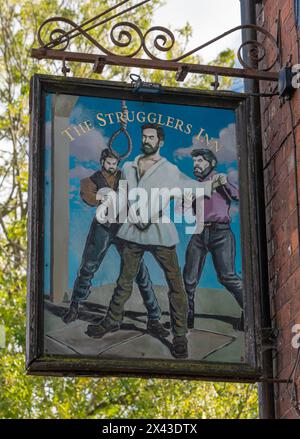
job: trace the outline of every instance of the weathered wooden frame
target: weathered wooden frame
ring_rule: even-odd
[[[249,98],[244,94],[225,92],[199,91],[191,89],[163,88],[163,92],[159,94],[135,93],[132,86],[125,83],[71,78],[64,78],[42,75],[35,75],[31,82],[30,109],[31,113],[30,134],[30,175],[29,198],[28,247],[28,277],[26,363],[27,373],[33,375],[74,376],[129,376],[175,378],[244,382],[254,382],[272,378],[263,376],[261,328],[261,290],[259,273],[263,272],[264,268],[260,266],[260,253],[266,250],[261,247],[259,235],[265,231],[259,229],[260,225],[259,216],[260,199],[256,196],[255,185],[258,177],[254,159],[255,147],[255,140],[247,118],[249,103]],[[246,362],[241,364],[168,360],[109,360],[73,357],[63,358],[59,356],[45,356],[43,352],[43,247],[44,227],[43,220],[44,202],[43,183],[44,131],[45,92],[69,94],[81,96],[93,96],[146,101],[221,108],[235,110],[237,119],[237,141],[239,161],[240,189],[242,195],[240,205],[243,269],[243,278],[245,295],[246,353]]]

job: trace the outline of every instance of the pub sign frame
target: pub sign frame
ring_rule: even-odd
[[[27,336],[26,359],[27,372],[32,375],[75,376],[128,376],[174,378],[252,382],[260,380],[263,373],[261,337],[261,294],[260,275],[263,271],[259,255],[265,250],[261,248],[259,224],[260,201],[256,195],[257,170],[255,168],[255,147],[247,119],[249,99],[245,94],[216,91],[202,91],[190,89],[162,87],[159,93],[138,92],[129,84],[118,82],[56,77],[44,75],[34,75],[31,81],[30,110],[30,184],[29,189],[28,260]],[[238,168],[238,183],[240,192],[239,213],[241,257],[245,319],[245,349],[243,362],[233,361],[211,360],[190,358],[184,359],[154,356],[150,358],[118,356],[102,356],[85,353],[78,354],[69,347],[64,355],[59,348],[56,354],[51,341],[52,351],[45,351],[46,312],[53,312],[53,319],[60,318],[64,302],[66,309],[69,297],[62,297],[61,305],[56,307],[50,293],[45,306],[45,245],[50,248],[49,270],[50,276],[50,289],[53,288],[54,257],[53,244],[59,237],[55,228],[60,221],[54,218],[53,211],[56,201],[52,193],[47,195],[47,178],[55,185],[55,174],[64,175],[63,170],[57,168],[62,165],[63,159],[50,159],[50,168],[46,170],[46,136],[52,143],[56,133],[47,134],[46,118],[54,116],[52,104],[49,112],[46,107],[49,95],[57,99],[61,96],[82,99],[110,102],[126,103],[129,111],[132,105],[142,105],[146,110],[156,104],[170,108],[182,108],[186,114],[191,114],[199,108],[208,111],[221,111],[234,113],[236,128],[236,161]],[[70,130],[64,136],[70,144],[75,137]],[[98,122],[102,120],[102,128],[104,127],[103,114],[99,111]],[[165,128],[166,135],[165,144],[172,122],[168,121],[170,127]],[[120,118],[111,129],[116,132]],[[55,154],[65,154],[62,146],[60,153],[58,148]],[[112,125],[109,117],[106,121],[106,126]],[[108,132],[105,136],[106,142],[112,132]],[[50,218],[47,224],[46,216],[50,211]],[[55,326],[52,331],[58,336]],[[206,137],[200,141],[209,142]],[[64,335],[62,326],[60,336]],[[211,334],[219,333],[214,329]],[[83,353],[86,347],[83,341]],[[68,156],[63,162],[68,163]],[[201,123],[198,128],[203,129]]]

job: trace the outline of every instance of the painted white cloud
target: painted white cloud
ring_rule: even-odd
[[[192,145],[185,148],[181,148],[177,149],[174,153],[174,158],[179,160],[185,157],[189,157],[192,151],[199,148],[203,148],[212,149],[216,155],[219,163],[231,163],[235,162],[237,158],[236,153],[236,124],[229,124],[228,126],[220,131],[218,139],[212,139],[213,143],[208,143],[203,135],[198,140],[195,135],[192,141]],[[219,149],[216,153],[215,141],[217,140],[219,144]]]
[[[204,148],[204,139],[202,138],[201,137],[198,141],[195,135],[192,140],[192,145],[188,147],[179,148],[174,151],[174,158],[179,160],[186,157],[190,157],[192,151],[198,148]]]
[[[82,136],[76,138],[74,141],[70,142],[70,155],[76,157],[79,161],[83,162],[92,161],[99,162],[100,157],[102,150],[107,147],[108,139],[103,135],[101,131],[95,129]]]
[[[230,124],[229,126],[221,130],[218,140],[222,148],[217,152],[217,157],[220,162],[231,163],[237,160],[236,145],[236,124]]]
[[[73,168],[70,171],[70,179],[82,179],[91,176],[95,171],[95,170],[80,165]],[[73,188],[76,186],[72,186]]]

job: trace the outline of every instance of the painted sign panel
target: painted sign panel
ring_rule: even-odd
[[[184,375],[195,374],[209,365],[222,364],[228,371],[232,365],[246,369],[252,363],[247,345],[248,322],[244,312],[246,299],[241,224],[241,207],[244,194],[241,187],[239,142],[237,138],[237,103],[222,97],[211,102],[180,91],[172,90],[149,96],[135,93],[127,86],[102,82],[98,92],[58,92],[50,87],[43,90],[42,109],[43,114],[41,167],[43,195],[41,221],[43,225],[43,234],[39,252],[41,259],[38,298],[41,316],[38,337],[41,356],[63,364],[68,358],[82,365],[88,358],[100,373],[167,374],[171,364],[170,374]]]

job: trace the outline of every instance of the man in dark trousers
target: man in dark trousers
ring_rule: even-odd
[[[196,289],[201,277],[204,266],[207,253],[211,253],[213,262],[219,282],[232,294],[240,307],[242,311],[241,318],[235,329],[243,330],[243,301],[242,282],[235,269],[235,262],[236,244],[235,237],[231,229],[230,224],[231,220],[229,211],[232,201],[239,201],[239,192],[237,188],[228,181],[226,174],[219,174],[217,188],[213,192],[211,198],[204,198],[204,228],[202,232],[192,236],[187,248],[183,276],[186,291],[188,298],[188,326],[190,329],[194,327],[194,298]],[[215,168],[217,164],[217,158],[211,150],[207,149],[197,149],[192,151],[192,155],[194,167],[194,174],[197,179],[202,182],[212,179],[216,173]],[[195,210],[195,204],[193,206]]]
[[[159,195],[159,190],[165,189],[182,188],[178,197],[182,201],[182,190],[188,188],[195,189],[202,188],[207,196],[211,195],[213,183],[209,182],[200,183],[188,178],[173,164],[161,155],[161,150],[164,145],[165,134],[161,126],[153,124],[148,124],[141,127],[141,144],[142,154],[138,155],[135,160],[126,162],[123,168],[124,177],[128,183],[128,191],[142,190],[150,204],[145,203],[143,213],[136,214],[136,218],[131,217],[130,211],[136,202],[138,196],[132,197],[129,203],[125,202],[125,205],[130,204],[128,221],[123,223],[118,232],[118,236],[124,244],[121,256],[122,260],[120,274],[105,317],[98,325],[89,325],[87,332],[91,337],[100,338],[113,329],[122,321],[125,305],[132,293],[133,281],[144,254],[150,252],[163,271],[168,287],[168,294],[171,322],[171,330],[173,337],[171,354],[176,358],[188,358],[187,321],[187,300],[177,255],[176,246],[179,242],[179,236],[175,224],[165,215],[172,198],[168,197],[160,204]],[[106,207],[104,202],[98,209],[97,216],[99,220],[106,217]],[[156,194],[156,202],[153,196],[153,188],[157,189]]]
[[[79,306],[80,302],[86,300],[90,293],[90,289],[93,277],[99,268],[107,252],[113,243],[119,253],[122,251],[122,243],[116,236],[121,224],[116,223],[104,223],[100,224],[94,216],[86,241],[79,270],[74,284],[70,307],[63,317],[63,321],[67,324],[77,319]],[[100,160],[101,168],[91,176],[80,181],[80,194],[83,201],[90,206],[93,207],[100,205],[98,191],[103,188],[109,188],[115,191],[118,189],[120,179],[122,174],[118,166],[120,159],[116,153],[108,148],[103,150]],[[149,273],[143,259],[142,259],[135,279],[138,286],[148,313],[147,331],[151,334],[160,337],[167,337],[170,333],[160,324],[161,311],[155,295]]]

